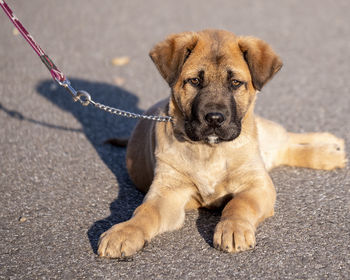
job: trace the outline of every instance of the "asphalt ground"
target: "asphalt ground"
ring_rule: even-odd
[[[13,31],[13,26],[4,14],[0,13],[0,279],[350,279],[350,182],[349,167],[329,172],[287,167],[280,167],[270,172],[278,193],[275,216],[264,222],[257,231],[257,245],[255,250],[233,255],[220,252],[212,247],[212,235],[221,213],[204,210],[188,213],[184,227],[177,231],[158,236],[142,251],[126,262],[98,258],[96,254],[98,236],[116,223],[127,220],[144,197],[135,189],[127,175],[124,162],[125,149],[102,144],[107,138],[128,136],[136,121],[113,116],[92,107],[83,107],[72,101],[70,95],[52,82],[46,69],[24,40]],[[271,44],[284,61],[283,70],[261,91],[256,111],[263,116],[281,123],[293,132],[328,131],[345,139],[348,148],[350,141],[350,21],[349,16],[350,2],[346,0],[268,1],[183,1],[88,1],[78,0],[70,1],[8,0],[18,17],[56,64],[71,80],[74,87],[89,91],[96,101],[139,113],[170,93],[147,54],[151,47],[170,33],[209,28],[226,29],[241,35],[252,35],[262,38]],[[123,56],[129,57],[130,62],[122,66],[113,65],[112,59]]]

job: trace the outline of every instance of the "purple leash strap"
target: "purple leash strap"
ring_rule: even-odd
[[[51,59],[47,56],[40,46],[36,43],[34,39],[24,27],[5,1],[4,0],[0,0],[0,5],[6,14],[25,39],[30,45],[37,54],[41,60],[48,69],[52,77],[58,84],[66,89],[72,96],[74,101],[79,101],[82,105],[86,106],[90,104],[94,105],[95,107],[115,115],[120,116],[131,118],[136,118],[164,122],[172,121],[172,118],[168,116],[157,116],[137,114],[107,106],[93,101],[91,98],[90,94],[85,91],[81,90],[76,91],[71,85],[70,81],[66,77],[55,65]]]
[[[48,57],[40,46],[36,43],[34,39],[24,27],[17,17],[8,5],[4,0],[0,0],[0,5],[6,14],[14,25],[37,54],[49,71],[53,79],[61,86],[67,89],[70,93],[75,101],[80,101],[80,103],[86,106],[90,103],[91,97],[87,92],[83,91],[76,91],[72,86],[71,88],[70,82],[66,77],[55,65],[52,60]],[[81,99],[82,96],[84,96],[84,100]]]
[[[50,72],[52,76],[55,81],[63,83],[66,79],[65,75],[58,69],[52,61],[45,53],[40,46],[36,43],[34,39],[24,27],[10,8],[3,0],[0,0],[0,5],[11,21],[30,45],[40,58],[42,62],[43,62]]]

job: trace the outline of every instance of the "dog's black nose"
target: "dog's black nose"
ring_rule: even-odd
[[[223,114],[219,112],[211,112],[205,115],[205,119],[209,126],[214,127],[219,127],[225,120],[225,118]]]

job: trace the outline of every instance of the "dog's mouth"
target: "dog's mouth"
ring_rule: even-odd
[[[215,144],[217,144],[221,142],[220,138],[216,135],[210,135],[205,138],[205,142],[212,145]]]
[[[215,128],[208,126],[196,121],[185,121],[185,132],[187,137],[192,141],[199,142],[203,142],[211,145],[218,144],[224,142],[232,141],[240,135],[241,131],[241,122],[234,122]]]

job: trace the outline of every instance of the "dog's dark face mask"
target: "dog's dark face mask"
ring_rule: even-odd
[[[233,140],[239,136],[241,131],[241,116],[239,116],[239,109],[235,100],[232,87],[232,72],[228,71],[226,79],[222,79],[209,81],[206,77],[205,71],[201,70],[198,74],[198,78],[190,78],[184,81],[184,83],[189,83],[192,91],[197,91],[194,98],[191,103],[189,112],[184,113],[184,130],[188,138],[193,141],[204,141],[211,144],[216,144],[225,141],[229,141]]]
[[[162,75],[169,84],[172,90],[172,94],[169,106],[169,114],[174,117],[175,132],[188,141],[199,141],[211,144],[235,140],[241,133],[245,115],[254,104],[256,92],[281,68],[282,64],[278,57],[266,43],[258,39],[250,37],[237,37],[232,33],[225,31],[208,30],[196,33],[189,32],[173,35],[164,41],[155,46],[150,55]]]

